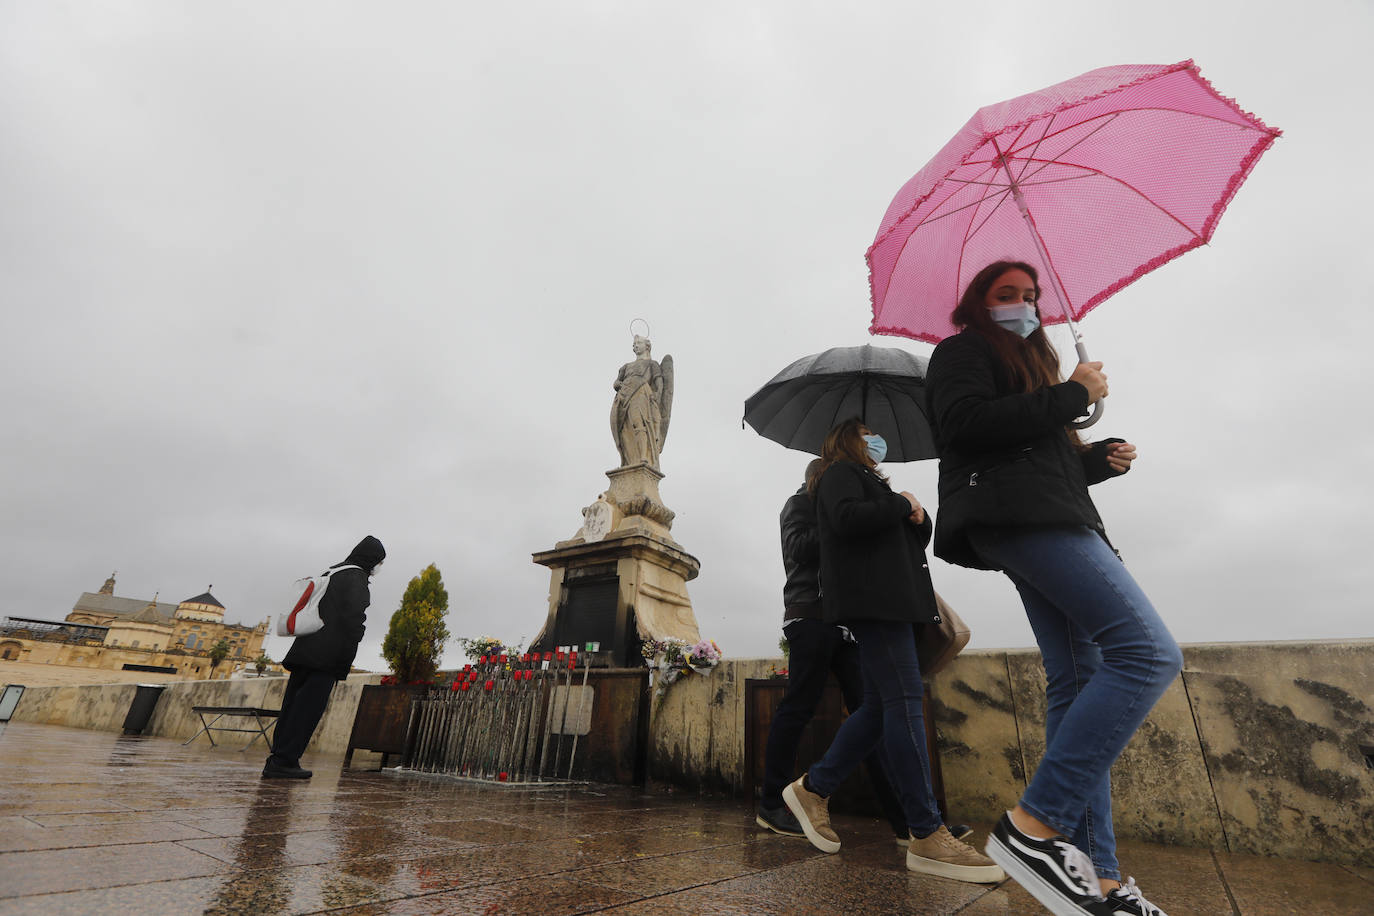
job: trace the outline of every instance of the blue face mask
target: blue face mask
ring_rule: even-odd
[[[988,310],[993,321],[1000,326],[1022,337],[1026,338],[1040,326],[1040,321],[1033,306],[1027,303],[1018,303],[1004,306],[990,306]]]
[[[887,444],[881,435],[873,434],[862,436],[867,446],[867,454],[877,463],[881,463],[884,459],[887,453]]]

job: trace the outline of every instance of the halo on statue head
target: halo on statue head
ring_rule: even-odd
[[[631,321],[629,326],[632,336],[639,337],[650,338],[650,329],[647,321],[641,318],[636,318]],[[635,328],[636,324],[641,324],[644,328],[644,332],[641,336],[635,332]]]

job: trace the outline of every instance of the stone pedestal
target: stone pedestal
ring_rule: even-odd
[[[534,562],[551,568],[548,615],[544,628],[531,645],[543,651],[557,646],[574,645],[584,652],[587,642],[601,643],[600,664],[640,666],[639,640],[674,638],[695,644],[701,637],[685,584],[698,575],[700,563],[668,534],[674,513],[663,505],[657,488],[664,475],[645,463],[607,471],[611,487],[583,511],[584,525],[571,540],[559,542],[554,549],[533,554]]]
[[[643,463],[606,472],[611,485],[604,497],[622,513],[623,518],[616,527],[617,531],[639,530],[673,542],[668,533],[675,514],[663,504],[658,491],[658,485],[665,475],[648,465]]]

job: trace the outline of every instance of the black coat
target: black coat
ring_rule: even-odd
[[[784,619],[810,618],[822,619],[819,584],[820,545],[814,502],[803,487],[787,500],[780,514],[781,547],[786,579],[783,590]]]
[[[1009,375],[990,344],[979,332],[967,329],[939,343],[931,357],[926,378],[927,405],[939,451],[939,516],[934,545],[935,555],[958,566],[989,569],[968,544],[967,530],[977,527],[1000,526],[1008,527],[1085,525],[1105,536],[1105,529],[1086,487],[1118,474],[1107,465],[1107,446],[1122,439],[1109,439],[1093,443],[1088,452],[1080,452],[1069,440],[1064,427],[1088,410],[1088,392],[1084,386],[1071,380],[1025,393],[1014,390]]]
[[[356,546],[347,559],[331,568],[347,565],[361,567],[357,569],[345,569],[332,574],[318,607],[324,626],[317,632],[296,638],[282,662],[288,671],[308,670],[325,672],[342,681],[348,674],[365,631],[366,610],[370,603],[368,580],[371,571],[385,556],[385,550],[375,537],[368,536]]]
[[[817,516],[820,539],[820,580],[824,619],[834,624],[854,620],[925,622],[939,620],[924,548],[931,536],[932,524],[928,514],[920,526],[910,523],[911,505],[871,469],[851,462],[837,462],[824,472],[817,492]]]

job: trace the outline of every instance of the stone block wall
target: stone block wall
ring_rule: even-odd
[[[1374,863],[1374,724],[1374,641],[1185,645],[1185,668],[1113,768],[1114,819],[1118,835],[1158,842],[1362,865]],[[1044,674],[1035,650],[995,651],[967,652],[930,685],[949,809],[961,818],[989,821],[1014,804],[1044,752]]]
[[[1185,667],[1112,770],[1117,835],[1154,842],[1321,861],[1374,866],[1374,640],[1297,643],[1207,644],[1184,646]],[[930,684],[948,807],[957,819],[990,822],[1015,803],[1044,753],[1044,673],[1036,650],[984,650],[967,652]],[[653,779],[743,794],[743,718],[745,678],[766,676],[770,660],[731,660],[708,679],[688,679],[670,686],[654,705],[650,759]]]
[[[1112,770],[1117,835],[1157,842],[1374,867],[1374,640],[1324,642],[1185,645],[1185,667]],[[989,822],[1015,802],[1044,752],[1044,675],[1035,650],[981,650],[964,653],[930,685],[949,810],[958,819]],[[652,780],[708,791],[744,795],[744,680],[765,677],[774,659],[724,661],[709,677],[689,675],[652,697],[647,769]],[[32,688],[26,691],[14,715],[15,720],[119,732],[135,691],[132,684]],[[285,679],[168,683],[145,734],[184,740],[200,728],[194,705],[279,706]],[[336,687],[310,749],[313,753],[342,754],[347,744],[362,685],[379,681],[378,675],[356,675]],[[245,745],[251,736],[217,732],[215,740],[231,748]]]
[[[237,680],[167,682],[143,735],[187,740],[201,729],[200,717],[192,711],[194,706],[249,706],[279,710],[286,683],[286,678],[254,678]],[[119,732],[137,689],[135,684],[27,687],[12,717],[16,721]],[[323,717],[307,752],[341,755],[346,750],[362,685],[380,681],[380,675],[352,675],[334,688]],[[254,739],[249,733],[215,731],[215,744],[231,748],[243,747]],[[252,720],[225,718],[218,724],[247,729]],[[209,745],[203,735],[195,740]],[[254,751],[263,745],[259,738]]]
[[[772,660],[745,660],[722,661],[709,676],[690,674],[660,690],[656,689],[650,703],[649,776],[651,780],[694,788],[738,794],[743,793],[745,679],[767,677]]]

